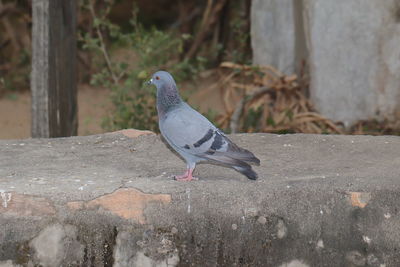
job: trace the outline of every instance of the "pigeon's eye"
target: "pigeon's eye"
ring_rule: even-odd
[[[158,80],[160,79],[159,76],[156,76],[155,79]]]

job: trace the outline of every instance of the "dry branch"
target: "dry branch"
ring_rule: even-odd
[[[208,33],[210,33],[213,29],[213,25],[217,22],[218,16],[220,12],[223,8],[227,2],[227,0],[222,0],[216,1],[212,0],[208,0],[206,7],[203,13],[202,20],[199,29],[191,46],[185,57],[189,59],[194,57]],[[214,6],[214,1],[216,3]]]
[[[306,96],[303,89],[298,84],[303,84],[296,75],[286,76],[271,66],[251,66],[238,64],[230,62],[223,62],[220,67],[225,69],[232,70],[226,77],[225,88],[224,100],[226,112],[220,121],[224,123],[221,127],[226,127],[227,122],[232,133],[240,131],[252,131],[257,129],[260,131],[289,131],[309,133],[338,133],[342,134],[344,132],[335,123],[317,113],[312,104]],[[250,128],[244,130],[243,125],[251,110],[255,111],[261,108],[262,110],[257,120],[256,129]],[[235,100],[232,95],[239,90],[243,96],[239,100]],[[232,102],[236,102],[234,110],[228,108]],[[274,124],[268,125],[268,120]]]
[[[113,71],[111,62],[110,57],[108,53],[103,35],[99,24],[95,24],[94,26],[96,30],[96,33],[99,39],[100,43],[100,48],[104,58],[108,70],[114,82],[114,84],[118,84],[120,77],[118,77],[114,71]],[[97,18],[97,16],[94,9],[94,5],[92,1],[89,1],[89,5],[88,5],[90,13],[94,22]],[[106,14],[110,13],[107,9]],[[109,5],[109,7],[107,8],[109,8],[113,5]]]

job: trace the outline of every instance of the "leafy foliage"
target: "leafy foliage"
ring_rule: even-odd
[[[111,96],[115,109],[104,121],[103,126],[109,130],[115,130],[125,128],[147,129],[158,132],[155,104],[155,89],[144,85],[144,83],[152,73],[160,69],[165,69],[172,73],[177,80],[188,79],[204,67],[205,59],[198,57],[194,60],[187,59],[179,61],[179,57],[183,51],[183,42],[187,35],[178,35],[153,28],[145,29],[137,20],[137,9],[133,10],[133,17],[130,23],[133,29],[129,32],[124,32],[116,25],[110,22],[107,18],[108,13],[104,12],[100,15],[95,14],[94,8],[90,2],[84,2],[82,7],[92,14],[95,35],[87,33],[80,35],[83,43],[83,48],[102,56],[103,60],[99,63],[99,71],[92,75],[91,85],[109,87],[113,91]],[[135,60],[131,61],[125,57],[118,59],[110,55],[119,49],[124,49],[125,53],[134,55]],[[106,44],[106,40],[112,40],[112,46]]]

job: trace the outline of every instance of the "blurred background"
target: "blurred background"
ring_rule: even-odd
[[[219,127],[227,132],[318,133],[323,134],[400,134],[400,2],[393,0],[342,0],[336,1],[314,0],[179,0],[175,1],[159,0],[78,0],[78,99],[79,135],[87,135],[127,128],[146,129],[158,132],[154,89],[142,85],[155,70],[163,69],[172,73],[184,98]],[[30,0],[0,0],[0,139],[30,138],[30,95],[32,4]]]

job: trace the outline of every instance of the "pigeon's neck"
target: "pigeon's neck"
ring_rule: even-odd
[[[157,90],[157,109],[160,116],[164,115],[165,113],[174,108],[179,106],[182,102],[182,100],[175,86],[167,86],[163,85],[162,87]]]

